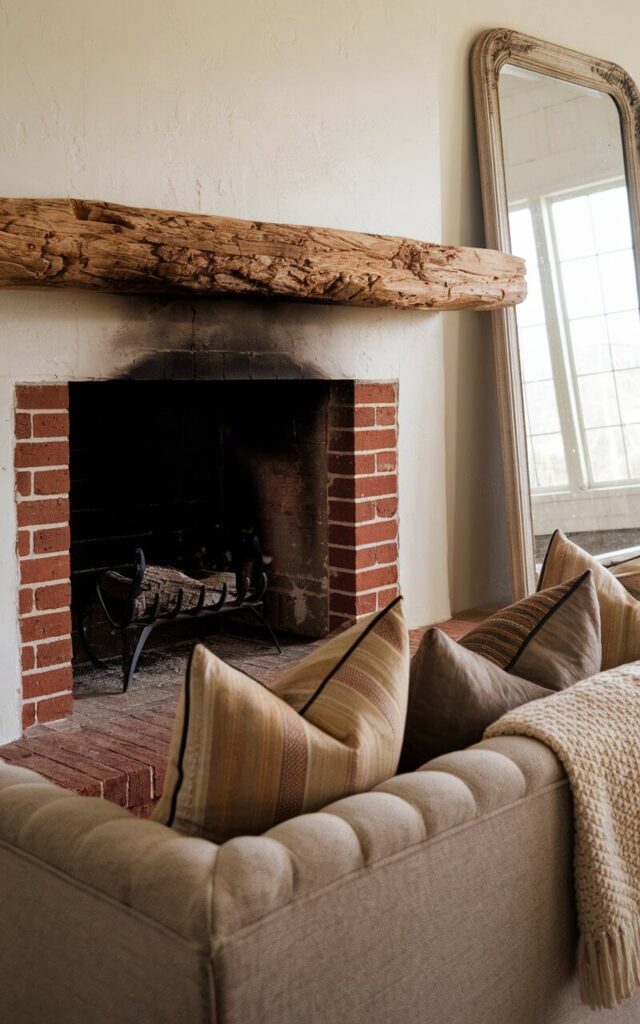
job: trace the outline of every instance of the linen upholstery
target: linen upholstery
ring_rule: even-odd
[[[488,659],[500,668],[554,690],[560,690],[599,671],[601,663],[600,615],[597,596],[591,571],[587,568],[513,604],[488,617],[460,641],[463,647]]]
[[[411,662],[409,694],[405,733],[400,763],[400,771],[412,771],[431,758],[466,747],[480,740],[485,728],[507,711],[521,704],[547,696],[554,691],[507,672],[490,661],[455,642],[435,626],[425,632],[419,648]]]
[[[388,780],[371,792],[347,798],[317,812],[283,822],[263,836],[236,838],[220,847],[132,817],[118,806],[66,793],[28,771],[0,763],[0,985],[3,1012],[15,1024],[166,1024],[181,1021],[228,1024],[463,1024],[584,1024],[585,1008],[579,1003],[573,958],[574,920],[572,889],[570,793],[560,763],[545,745],[523,737],[500,737],[434,760],[421,771]],[[588,1013],[593,1024],[632,1024],[640,1016],[640,1002],[636,997],[614,1011]]]
[[[183,833],[220,841],[239,835],[260,833],[273,824],[346,795],[367,789],[394,774],[399,760],[406,709],[409,667],[408,634],[399,599],[382,612],[368,616],[346,631],[330,639],[286,673],[271,690],[219,659],[203,646],[197,646],[192,657],[175,724],[164,791],[153,817]]]
[[[637,660],[640,656],[640,604],[607,569],[558,530],[552,535],[544,560],[538,585],[539,590],[559,584],[588,569],[592,572],[601,613],[602,668],[606,669]]]

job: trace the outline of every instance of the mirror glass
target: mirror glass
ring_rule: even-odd
[[[526,259],[529,295],[517,309],[518,343],[525,410],[530,489],[537,564],[542,560],[550,534],[558,527],[583,548],[611,563],[632,556],[640,546],[640,325],[637,284],[620,121],[616,104],[606,93],[506,63],[500,70],[498,85],[512,252]]]

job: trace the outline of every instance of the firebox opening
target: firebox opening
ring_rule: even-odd
[[[96,575],[107,568],[131,572],[137,547],[143,550],[148,563],[173,567],[191,576],[205,565],[223,565],[237,547],[242,531],[252,531],[259,537],[267,565],[266,618],[274,629],[313,637],[324,636],[329,630],[328,534],[327,515],[328,458],[327,449],[330,383],[322,381],[135,381],[75,382],[69,385],[71,563],[72,607],[76,613],[88,602],[87,633],[93,650],[102,658],[119,654],[120,644],[94,600]],[[149,642],[159,645],[196,634],[196,623],[181,622],[179,631],[160,626]],[[74,656],[80,662],[87,657],[76,642]]]

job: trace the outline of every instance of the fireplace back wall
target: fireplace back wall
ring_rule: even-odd
[[[74,606],[92,595],[96,571],[132,564],[136,547],[142,547],[148,561],[180,567],[187,572],[196,567],[203,547],[211,564],[233,546],[233,536],[240,526],[253,526],[271,563],[266,612],[274,627],[311,636],[325,635],[329,628],[327,548],[327,427],[330,383],[323,381],[109,381],[70,383],[69,391],[70,457],[71,568]],[[92,616],[95,631],[101,619]]]

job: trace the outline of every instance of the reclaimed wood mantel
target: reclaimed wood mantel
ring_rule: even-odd
[[[58,287],[92,289],[108,292],[194,296],[237,296],[408,309],[441,310],[500,308],[521,302],[526,296],[524,261],[507,253],[483,249],[446,246],[401,238],[334,229],[259,222],[212,216],[137,208],[90,200],[0,198],[0,287]]]

